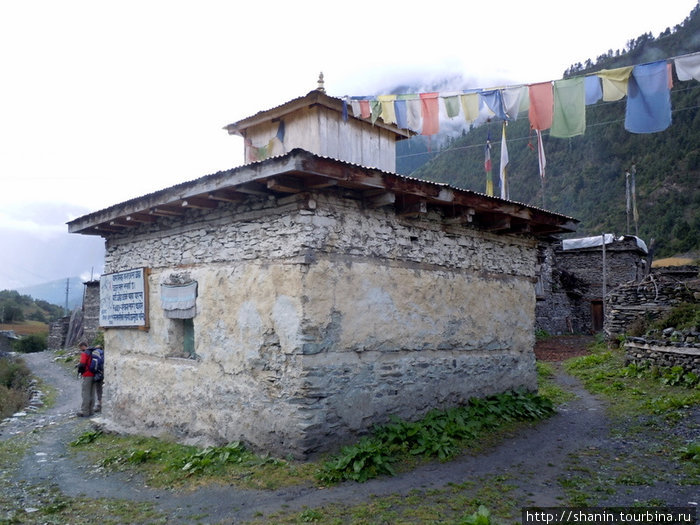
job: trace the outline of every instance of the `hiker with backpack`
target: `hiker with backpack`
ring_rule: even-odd
[[[84,342],[80,342],[79,347],[81,351],[79,364],[77,366],[78,374],[81,379],[81,394],[82,400],[81,409],[77,414],[78,417],[88,417],[92,415],[93,396],[94,388],[94,373],[90,370],[90,366],[92,358],[92,348],[88,348],[88,345]]]
[[[93,379],[94,383],[94,413],[100,413],[102,406],[102,398],[104,375],[104,350],[102,345],[96,345],[92,353],[92,359],[90,364],[90,368],[94,375]]]

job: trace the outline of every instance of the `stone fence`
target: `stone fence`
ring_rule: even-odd
[[[651,340],[643,338],[631,337],[625,343],[626,364],[649,365],[663,367],[681,366],[687,372],[691,372],[700,376],[700,344],[696,343]]]
[[[608,340],[614,340],[623,335],[642,335],[636,331],[644,324],[660,318],[666,312],[682,303],[692,303],[700,301],[700,281],[697,277],[697,267],[693,278],[687,280],[687,275],[682,275],[670,272],[653,272],[640,282],[629,282],[614,289],[606,296],[606,314],[604,326],[605,333]]]

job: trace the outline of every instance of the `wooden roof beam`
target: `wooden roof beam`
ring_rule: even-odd
[[[160,216],[168,217],[179,216],[184,214],[185,210],[181,208],[175,208],[171,206],[161,205],[162,206],[152,207],[149,213],[153,215]]]
[[[132,223],[154,223],[157,219],[153,216],[149,214],[141,213],[134,213],[126,216],[126,221]]]
[[[111,233],[116,233],[124,231],[124,229],[127,227],[113,224],[111,223],[115,221],[112,221],[108,224],[100,224],[93,227],[97,231],[101,231]]]
[[[267,180],[267,188],[270,190],[283,193],[299,193],[305,189],[303,181],[293,177],[280,175],[271,178]]]
[[[420,201],[408,204],[401,207],[397,212],[398,215],[405,218],[410,217],[416,217],[421,216],[427,214],[427,202],[424,200],[420,200]]]
[[[396,200],[396,194],[393,192],[383,192],[378,194],[367,197],[367,205],[371,208],[377,208],[381,207],[395,204]]]
[[[241,194],[234,191],[225,190],[216,190],[208,193],[207,198],[217,201],[226,202],[238,203],[244,200],[244,196]]]
[[[189,197],[181,201],[181,206],[186,208],[205,209],[213,209],[218,206],[218,202],[214,200],[209,199],[205,197],[198,197]]]
[[[266,196],[270,195],[270,192],[266,188],[266,186],[263,186],[254,182],[248,182],[236,186],[235,189],[237,192],[251,195]]]
[[[448,225],[460,224],[464,224],[473,222],[473,218],[475,214],[475,210],[472,208],[465,208],[461,209],[458,209],[456,215],[452,217],[447,217],[442,221]]]
[[[111,227],[123,228],[136,226],[138,224],[136,224],[132,222],[128,222],[126,218],[124,217],[118,217],[108,222]]]
[[[479,216],[479,223],[485,230],[493,232],[506,231],[511,229],[511,217],[506,215],[494,216],[488,217],[484,215]]]

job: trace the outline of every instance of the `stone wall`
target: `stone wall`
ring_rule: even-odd
[[[133,432],[170,435],[182,441],[217,443],[240,439],[256,448],[300,457],[339,446],[393,415],[416,418],[430,409],[461,403],[469,398],[521,387],[537,388],[533,349],[535,241],[527,238],[494,235],[464,226],[445,226],[434,212],[421,219],[401,219],[387,209],[367,209],[353,194],[340,190],[280,199],[264,198],[220,206],[213,210],[188,210],[185,215],[142,226],[107,239],[106,272],[148,267],[150,329],[107,329],[105,335],[111,401],[106,411],[112,425]],[[181,320],[166,319],[160,306],[160,285],[176,279],[198,282],[197,314],[194,319],[195,359],[180,358]]]
[[[87,281],[84,285],[83,303],[81,309],[73,311],[71,315],[49,323],[49,333],[47,341],[47,348],[53,351],[76,346],[79,341],[84,341],[91,345],[99,331],[99,322],[100,294],[99,281]]]
[[[82,327],[84,340],[88,342],[88,344],[92,344],[96,337],[99,331],[100,290],[99,281],[89,281],[84,283],[83,306],[82,304],[83,316]]]
[[[63,348],[68,330],[71,317],[69,316],[65,316],[49,324],[49,333],[47,341],[47,349],[54,351],[59,350]]]
[[[616,288],[609,293],[606,299],[606,315],[604,331],[608,339],[613,340],[624,334],[643,335],[636,332],[635,325],[643,321],[647,323],[657,319],[673,307],[685,302],[698,302],[700,298],[700,282],[697,278],[697,267],[694,272],[682,273],[671,270],[662,270],[654,271],[639,283],[627,283]],[[689,275],[696,277],[688,279]]]
[[[696,343],[661,341],[635,337],[630,337],[624,343],[627,364],[633,363],[639,365],[654,366],[665,368],[680,366],[687,372],[692,372],[700,377],[700,344]]]

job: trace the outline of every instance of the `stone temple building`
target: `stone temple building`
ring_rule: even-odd
[[[109,402],[104,415],[112,426],[137,433],[168,436],[184,442],[214,445],[241,439],[254,449],[299,457],[335,448],[395,414],[406,419],[418,418],[431,409],[457,405],[471,398],[519,388],[535,389],[534,327],[537,238],[574,229],[573,219],[530,206],[395,174],[395,143],[410,134],[378,119],[375,123],[346,113],[343,102],[320,89],[226,127],[229,133],[244,137],[247,164],[192,180],[91,213],[67,223],[71,233],[99,235],[106,239],[106,269],[100,284],[100,323],[105,332]]]

